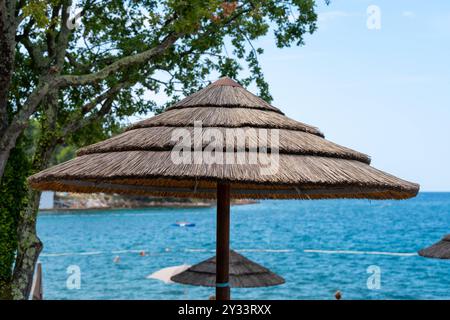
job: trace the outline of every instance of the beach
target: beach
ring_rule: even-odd
[[[437,241],[445,234],[450,233],[450,193],[421,193],[417,198],[403,201],[334,200],[312,201],[264,201],[243,206],[233,206],[231,210],[231,248],[270,269],[286,279],[286,284],[276,287],[252,289],[233,289],[232,299],[333,299],[335,291],[340,290],[344,299],[450,299],[449,261],[422,258],[415,254],[418,250]],[[214,289],[162,283],[145,277],[163,267],[196,263],[215,255],[215,208],[201,208],[158,208],[60,212],[56,215],[41,213],[38,219],[38,232],[45,245],[40,261],[43,267],[44,299],[208,299]],[[78,266],[81,273],[80,289],[68,289],[67,282],[69,276],[66,269],[71,266]],[[380,269],[380,288],[371,288],[370,282],[374,265]],[[177,221],[195,222],[195,227],[187,228],[172,226]],[[120,263],[113,263],[114,256],[120,256]],[[140,256],[140,251],[145,251],[147,256]]]

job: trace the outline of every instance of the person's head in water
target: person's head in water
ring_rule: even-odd
[[[335,296],[336,301],[337,300],[341,300],[342,298],[342,294],[339,290],[337,292],[336,290]]]

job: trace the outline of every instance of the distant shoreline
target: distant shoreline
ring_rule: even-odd
[[[49,191],[42,194],[39,212],[50,213],[62,211],[66,212],[111,210],[118,209],[134,209],[157,208],[208,208],[217,205],[214,199],[181,199],[170,197],[163,197],[131,196],[126,196],[115,194],[95,193],[91,194],[59,192],[51,192]],[[241,205],[258,203],[254,200],[237,199],[232,201],[232,205]]]
[[[39,209],[39,213],[45,213],[50,214],[58,212],[66,212],[89,211],[119,210],[126,209],[136,209],[159,208],[210,208],[215,206],[215,201],[207,202],[159,202],[151,202],[137,206],[111,206],[89,207],[59,207],[48,209]],[[238,200],[236,201],[232,201],[231,206],[242,205],[255,204],[259,202],[255,200]]]

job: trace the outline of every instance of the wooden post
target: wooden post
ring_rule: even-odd
[[[42,274],[42,267],[40,262],[39,264],[38,262],[37,267],[34,277],[34,282],[32,292],[32,300],[43,300],[43,293]]]
[[[216,300],[230,300],[229,273],[229,254],[230,224],[230,185],[226,183],[217,183],[217,223],[216,246]]]

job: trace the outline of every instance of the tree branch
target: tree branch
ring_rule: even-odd
[[[61,70],[63,66],[66,53],[68,45],[69,37],[71,30],[67,27],[67,23],[70,17],[68,10],[72,3],[72,1],[68,1],[67,3],[62,6],[61,18],[60,31],[57,38],[56,44],[55,63],[57,67]]]
[[[86,120],[87,119],[83,117],[90,112],[99,104],[103,101],[105,101],[99,111],[95,113],[88,117],[89,121],[93,121],[93,119],[99,119],[99,117],[104,115],[110,111],[104,108],[109,108],[104,104],[108,101],[112,99],[111,103],[108,104],[110,109],[112,103],[117,95],[120,91],[122,89],[130,86],[132,84],[128,82],[122,82],[99,95],[91,101],[83,106],[81,110],[80,116],[73,119],[65,126],[61,134],[61,143],[66,136],[70,134],[75,132],[87,124]]]
[[[13,117],[10,124],[7,128],[4,133],[0,138],[0,150],[5,150],[10,149],[14,146],[16,141],[18,137],[27,126],[30,116],[35,112],[37,107],[42,100],[44,98],[51,88],[54,88],[54,80],[47,81],[46,82],[44,78],[39,84],[35,90],[29,95],[25,103],[23,108]]]
[[[25,37],[19,36],[18,41],[24,46],[28,53],[34,66],[39,70],[42,70],[45,66],[45,60],[46,60],[42,54],[42,51],[38,43],[32,43],[28,36],[23,36]]]
[[[9,120],[7,108],[8,102],[8,95],[14,69],[14,60],[15,52],[14,52],[16,44],[15,39],[16,27],[17,29],[15,13],[16,1],[9,1],[1,0],[0,3],[0,134],[3,134],[8,124],[8,120]],[[3,171],[0,166],[0,180]]]
[[[159,45],[141,53],[122,58],[108,66],[97,72],[90,74],[76,76],[72,75],[64,75],[58,78],[59,87],[75,86],[95,83],[105,79],[113,73],[131,66],[142,64],[149,61],[154,57],[160,54],[175,43],[184,33],[172,33],[167,36]]]

